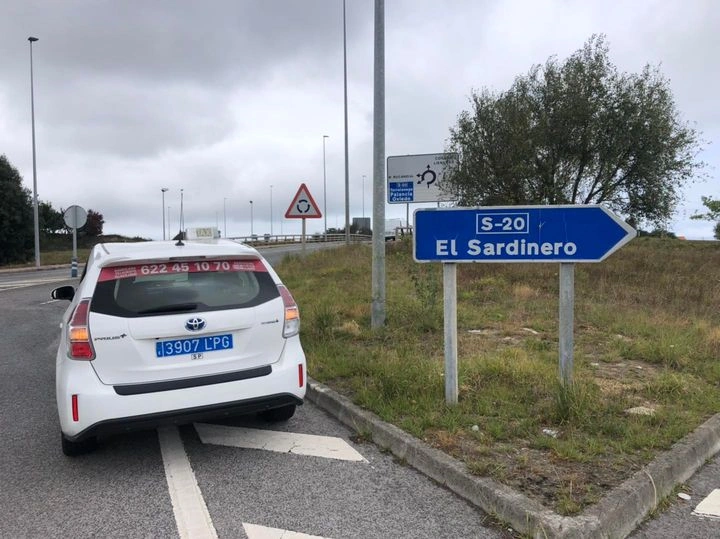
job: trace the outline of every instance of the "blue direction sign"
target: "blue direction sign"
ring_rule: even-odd
[[[440,209],[419,209],[414,212],[414,257],[416,261],[455,262],[599,262],[636,236],[636,231],[611,211],[599,205],[565,205],[561,206],[491,207]]]

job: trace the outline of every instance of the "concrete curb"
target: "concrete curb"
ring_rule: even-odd
[[[370,434],[374,443],[391,451],[394,455],[483,510],[510,524],[518,532],[538,538],[625,538],[676,485],[685,481],[710,458],[720,450],[720,414],[714,416],[689,435],[606,495],[601,501],[578,516],[568,517],[559,515],[526,496],[491,479],[474,476],[468,473],[464,464],[355,405],[350,400],[315,380],[308,379],[307,398],[357,432]]]

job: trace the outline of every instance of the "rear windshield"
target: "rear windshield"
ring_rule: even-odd
[[[210,311],[253,307],[279,297],[279,291],[261,260],[199,260],[190,261],[108,267],[101,270],[91,304],[91,311],[98,313],[129,318],[201,311]]]

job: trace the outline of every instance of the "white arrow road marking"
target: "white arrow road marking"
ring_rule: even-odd
[[[247,523],[243,523],[244,530],[248,537],[248,539],[326,539],[319,536],[309,535],[297,532],[289,531],[275,528],[271,528]]]
[[[368,461],[341,438],[246,428],[196,423],[195,428],[202,442],[206,444],[211,444],[252,449],[262,449],[276,452],[289,453],[358,462],[366,462]]]
[[[713,518],[716,519],[720,519],[720,489],[715,489],[697,506],[693,512],[693,515]]]
[[[158,428],[158,434],[167,482],[179,535],[183,539],[217,539],[217,534],[188,459],[177,428],[172,426]]]

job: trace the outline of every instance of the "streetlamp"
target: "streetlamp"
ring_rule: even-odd
[[[168,231],[172,230],[172,228],[170,220],[171,210],[171,206],[168,206],[167,209],[167,223]]]
[[[223,237],[227,238],[228,237],[227,230],[226,207],[226,202],[227,198],[223,197],[223,208],[224,220]]]
[[[271,183],[270,188],[270,231],[271,237],[273,234],[273,217],[272,198],[272,194],[273,186]]]
[[[27,37],[30,44],[30,71],[31,93],[31,112],[32,134],[32,150],[33,172],[33,203],[34,225],[34,241],[35,261],[36,269],[40,268],[39,226],[39,215],[37,189],[36,156],[35,130],[34,111],[34,91],[33,68],[32,44],[39,39],[35,37]]]
[[[253,231],[253,202],[254,201],[250,200],[250,223],[251,239],[252,241]]]
[[[167,239],[166,238],[166,233],[165,212],[165,193],[170,189],[168,188],[163,187],[161,188],[162,196],[162,204],[163,226],[163,240]]]
[[[346,244],[350,245],[350,224],[349,201],[349,158],[348,135],[348,107],[347,74],[347,50],[346,27],[346,1],[343,0],[343,38],[344,82],[344,118],[345,172],[345,232]]]
[[[324,230],[325,238],[327,241],[327,205],[326,182],[326,160],[325,139],[330,137],[326,135],[323,135],[323,175],[324,197],[324,206],[323,210],[324,216]]]
[[[365,215],[365,200],[364,195],[365,185],[365,181],[366,175],[362,175],[362,216],[364,219]]]

